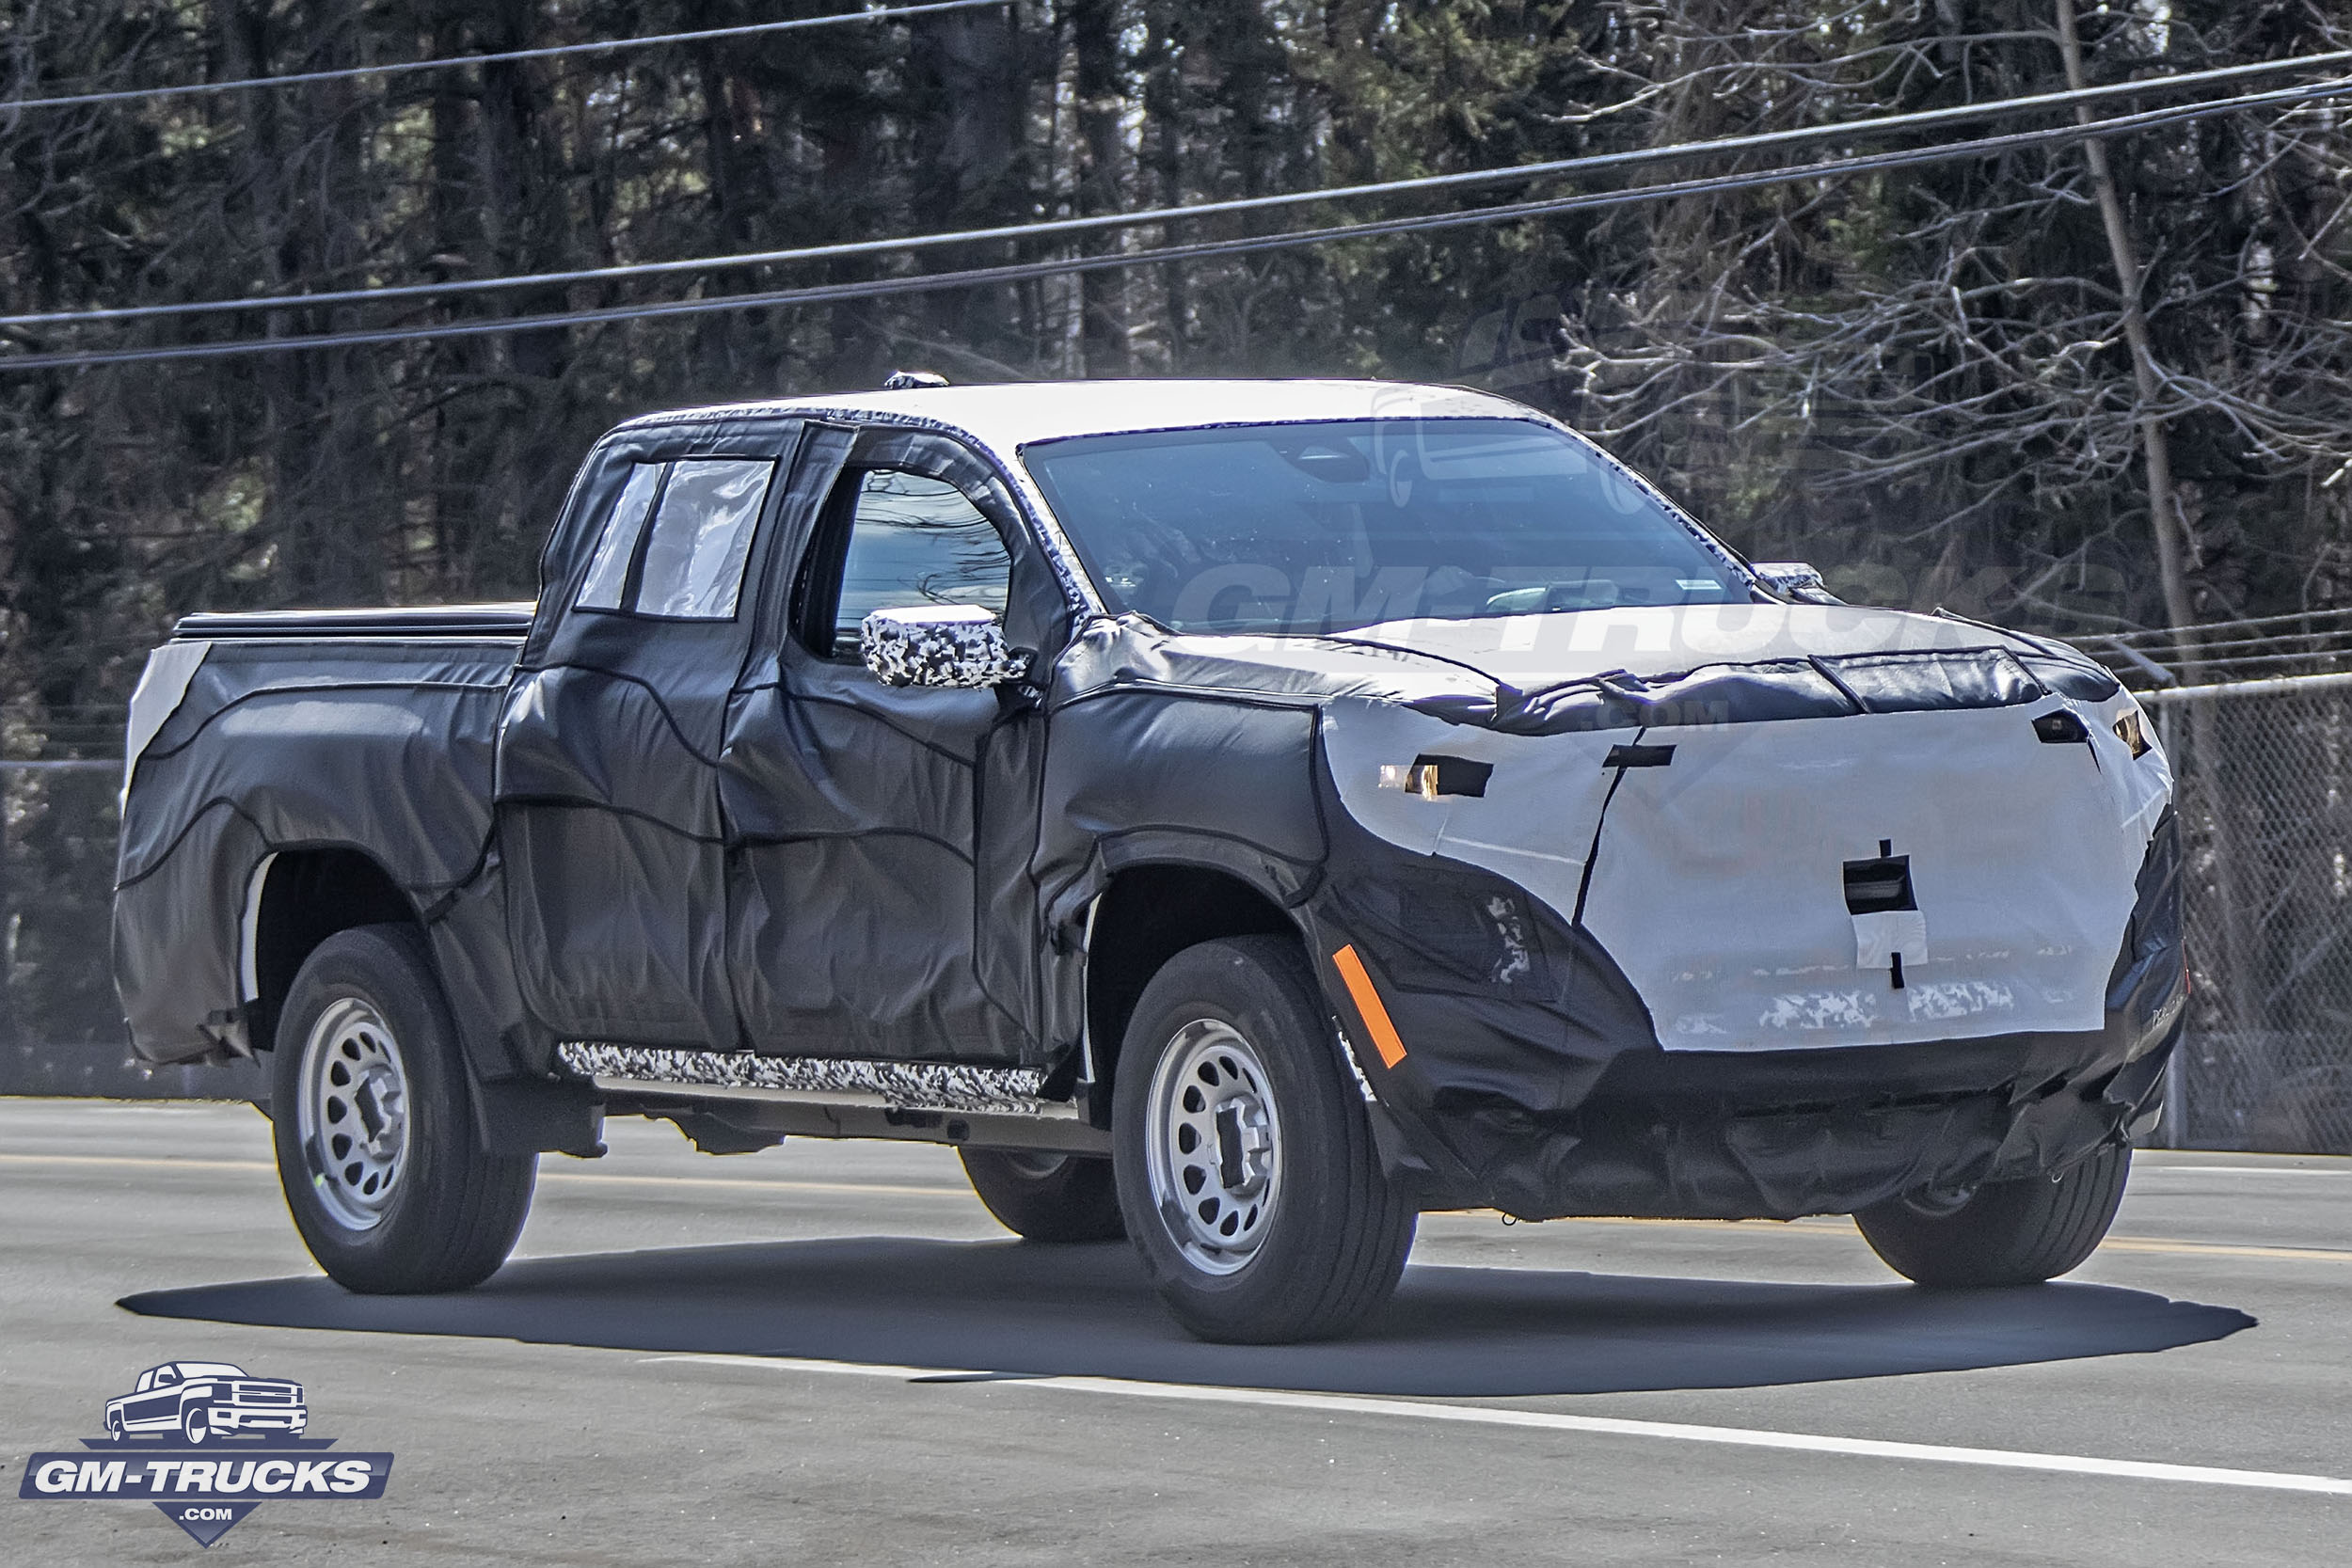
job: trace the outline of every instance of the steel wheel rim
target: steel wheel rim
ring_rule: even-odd
[[[1282,1180],[1280,1126],[1264,1064],[1247,1038],[1223,1021],[1200,1020],[1180,1028],[1160,1055],[1147,1101],[1146,1159],[1153,1206],[1171,1243],[1193,1268],[1216,1276],[1236,1274],[1256,1257],[1271,1224]]]
[[[365,1231],[380,1223],[405,1172],[411,1138],[408,1081],[397,1039],[376,1008],[362,998],[343,996],[328,1006],[313,1024],[305,1044],[297,1107],[297,1128],[313,1195],[331,1218],[349,1230]]]

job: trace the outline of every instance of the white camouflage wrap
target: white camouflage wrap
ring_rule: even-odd
[[[1569,922],[1579,916],[1636,987],[1667,1050],[1757,1051],[1927,1042],[2034,1031],[2094,1031],[2104,1026],[2106,988],[2132,915],[2137,874],[2172,787],[2160,750],[2137,757],[2113,729],[2133,701],[2121,691],[2100,704],[2056,696],[2010,706],[1520,736],[1445,721],[1387,702],[1342,699],[1326,709],[1324,736],[1343,804],[1362,826],[1403,849],[1470,863],[1517,882]],[[1381,771],[1427,752],[1493,765],[1484,796],[1423,797],[1381,784]],[[1886,854],[1906,859],[1915,909],[1851,913],[1843,868]],[[1824,622],[1809,641],[1864,641],[1856,611],[1774,612]],[[2077,715],[2088,740],[2044,743],[2032,721],[2063,709]],[[1609,768],[1607,757],[1637,737],[1643,746],[1674,748],[1665,766]],[[1923,618],[1881,619],[1887,632],[1915,629]]]
[[[865,617],[860,630],[865,665],[881,680],[889,686],[943,689],[978,689],[995,686],[1025,673],[1026,659],[1009,645],[997,617],[981,607],[953,605],[879,610]]]
[[[1041,1097],[1043,1071],[1034,1069],[875,1060],[771,1057],[755,1054],[639,1047],[575,1040],[558,1045],[557,1057],[568,1070],[600,1081],[773,1090],[782,1092],[870,1096],[896,1108],[1039,1115],[1046,1103]]]

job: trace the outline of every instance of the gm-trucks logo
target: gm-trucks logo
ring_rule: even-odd
[[[328,1453],[336,1439],[305,1437],[310,1416],[299,1383],[254,1376],[225,1362],[169,1362],[140,1373],[133,1390],[106,1402],[104,1439],[82,1439],[83,1452],[36,1452],[26,1460],[19,1497],[47,1501],[151,1501],[200,1544],[208,1546],[264,1501],[363,1499],[382,1497],[392,1464],[391,1453]]]

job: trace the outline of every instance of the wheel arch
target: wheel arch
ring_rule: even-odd
[[[305,961],[326,940],[346,929],[373,925],[401,925],[417,931],[425,960],[450,1008],[479,1141],[485,1151],[509,1154],[558,1150],[585,1156],[602,1153],[600,1101],[584,1085],[517,1075],[493,1022],[504,992],[495,986],[483,990],[485,968],[504,956],[501,945],[469,968],[468,930],[438,915],[430,921],[377,858],[357,846],[337,843],[279,849],[259,862],[249,878],[240,934],[240,980],[247,1037],[257,1051],[273,1049],[283,1006]]]
[[[264,857],[250,875],[240,929],[240,974],[248,1021],[248,1037],[257,1051],[273,1048],[281,1007],[303,963],[322,942],[342,930],[375,924],[404,924],[422,927],[414,903],[376,858],[356,846],[330,844],[278,850]]]
[[[1086,1022],[1098,1104],[1107,1109],[1121,1040],[1135,1007],[1150,979],[1176,954],[1203,942],[1246,935],[1279,935],[1305,943],[1302,927],[1272,893],[1226,868],[1182,861],[1153,861],[1121,867],[1094,904],[1087,942]]]

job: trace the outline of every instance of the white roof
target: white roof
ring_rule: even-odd
[[[724,405],[649,417],[662,420],[726,414],[829,414],[855,418],[898,418],[956,429],[1008,457],[1024,444],[1065,436],[1235,424],[1364,419],[1499,418],[1541,419],[1534,409],[1502,397],[1457,388],[1367,380],[1197,379],[1141,379],[999,384],[836,394]]]

